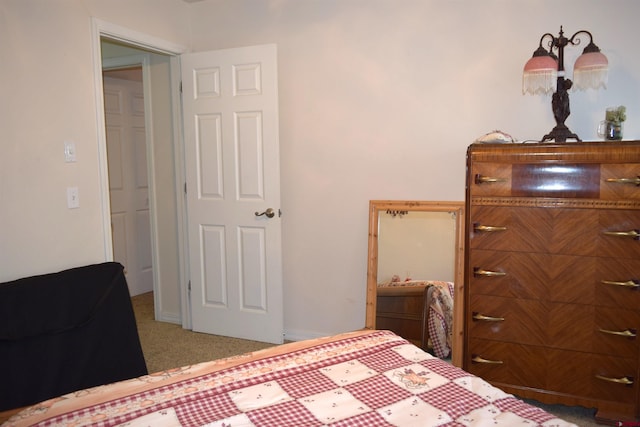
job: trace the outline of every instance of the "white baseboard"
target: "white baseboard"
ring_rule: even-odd
[[[180,315],[175,313],[165,313],[161,312],[156,318],[155,320],[163,322],[171,323],[181,325],[182,323]]]
[[[303,341],[303,340],[319,338],[327,336],[334,335],[330,333],[324,332],[311,331],[303,330],[289,330],[284,332],[284,337],[285,341]]]

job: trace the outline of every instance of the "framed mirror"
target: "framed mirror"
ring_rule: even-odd
[[[429,317],[439,310],[434,299],[437,294],[439,301],[452,301],[446,307],[450,337],[447,341],[452,364],[461,367],[463,358],[464,268],[464,202],[415,201],[370,200],[369,208],[368,260],[366,321],[365,328],[377,329],[376,319],[385,324],[379,329],[390,329],[407,339],[426,349],[428,338],[438,338],[429,335]]]

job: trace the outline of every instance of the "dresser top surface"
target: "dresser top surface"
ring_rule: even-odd
[[[485,161],[514,163],[521,162],[542,162],[555,161],[595,163],[604,162],[640,162],[640,141],[618,141],[616,142],[591,142],[569,143],[510,143],[506,144],[496,143],[475,143],[468,146],[467,156],[470,161]]]

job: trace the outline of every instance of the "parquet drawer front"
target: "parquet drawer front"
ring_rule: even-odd
[[[635,310],[625,310],[587,305],[559,303],[540,300],[516,299],[478,295],[472,295],[469,301],[472,308],[468,331],[469,336],[499,341],[527,344],[625,357],[637,357],[640,339],[636,336],[640,329],[640,317]]]
[[[619,143],[511,144],[472,144],[467,153],[467,172],[465,269],[466,339],[464,368],[513,392],[521,391],[528,397],[543,397],[548,402],[596,406],[604,414],[614,414],[628,420],[640,416],[640,339],[637,335],[640,331],[640,141]]]
[[[481,163],[474,167],[471,172],[469,185],[473,188],[473,194],[481,196],[511,196],[511,171],[512,165],[507,163]]]
[[[629,358],[611,357],[586,353],[558,350],[553,350],[548,353],[547,366],[549,370],[546,381],[548,390],[597,399],[606,399],[614,402],[635,404],[638,400],[637,363],[637,358]],[[632,382],[632,384],[626,384],[625,380]]]
[[[470,295],[478,294],[517,298],[540,299],[556,302],[576,303],[637,310],[640,305],[640,259],[591,257],[484,250],[471,250],[469,254],[470,274],[468,284],[468,291]]]
[[[624,308],[638,311],[640,307],[640,259],[624,259],[598,258],[593,283],[594,290],[586,291],[593,294],[594,302],[604,306]]]
[[[557,303],[548,303],[549,311],[547,317],[545,345],[554,348],[638,359],[639,339],[636,334],[640,331],[640,317],[635,310],[626,310],[588,305]]]
[[[472,206],[470,210],[471,226],[469,233],[469,247],[473,249],[478,248],[510,251],[543,253],[547,251],[547,242],[551,237],[550,220],[545,209],[514,208],[499,206]]]
[[[471,206],[470,215],[469,245],[471,249],[478,248],[522,252],[531,252],[588,256],[604,256],[630,258],[640,258],[640,210],[608,210],[586,209],[537,208],[498,206]]]
[[[595,247],[597,256],[623,258],[640,259],[640,210],[601,210],[597,212],[598,218],[598,237]]]
[[[602,181],[600,191],[600,198],[607,200],[611,200],[640,199],[640,165],[636,163],[627,163],[623,164],[603,164],[601,167],[601,177]]]
[[[470,337],[484,338],[499,341],[539,345],[544,345],[547,336],[549,304],[538,300],[505,298],[481,295],[471,295],[469,303],[472,310],[468,324],[468,333]]]
[[[465,360],[468,371],[484,379],[493,382],[544,389],[546,384],[546,366],[544,362],[547,353],[543,347],[530,346],[512,343],[498,342],[483,339],[471,338],[468,343],[468,349]]]
[[[469,258],[469,264],[471,268],[469,280],[469,291],[471,295],[477,294],[492,295],[516,298],[544,299],[552,301],[567,301],[589,303],[593,303],[595,298],[593,288],[594,274],[596,270],[597,258],[547,254],[485,250],[471,250]]]
[[[584,352],[560,350],[514,343],[493,342],[489,340],[471,339],[469,343],[469,351],[467,357],[467,370],[491,382],[582,396],[588,398],[596,399],[606,396],[611,401],[634,404],[638,397],[638,385],[635,381],[631,384],[626,384],[626,380],[633,381],[636,370],[637,359],[594,355]]]
[[[605,396],[609,400],[617,402],[634,403],[638,397],[638,386],[635,381],[636,359],[595,355],[574,351],[566,351],[511,343],[493,342],[488,340],[470,339],[467,366],[468,371],[491,382],[582,396],[595,399]],[[633,382],[627,385],[627,381]]]

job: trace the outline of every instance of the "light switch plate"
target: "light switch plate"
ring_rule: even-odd
[[[79,202],[79,194],[78,187],[68,187],[67,190],[67,204],[69,209],[79,208],[80,207]]]
[[[76,147],[74,142],[70,141],[64,141],[64,146],[65,162],[74,162],[77,160],[76,153]]]

